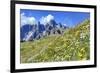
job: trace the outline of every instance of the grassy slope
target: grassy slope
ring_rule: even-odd
[[[39,40],[32,41],[26,42],[22,42],[21,45],[21,63],[25,63],[40,62],[45,62],[60,61],[73,61],[84,60],[88,60],[89,58],[90,51],[89,44],[90,46],[89,41],[90,41],[89,39],[90,35],[89,32],[90,28],[90,24],[89,20],[87,20],[85,21],[79,25],[76,26],[76,27],[66,30],[63,35],[53,35],[43,38]]]

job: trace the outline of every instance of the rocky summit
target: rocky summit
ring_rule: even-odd
[[[27,24],[21,27],[21,32],[20,36],[21,34],[20,38],[21,36],[21,41],[28,41],[37,40],[44,37],[51,35],[63,34],[64,30],[68,28],[68,27],[60,23],[56,23],[55,20],[51,20],[47,23],[45,24],[41,24],[39,21],[37,24],[31,25]]]

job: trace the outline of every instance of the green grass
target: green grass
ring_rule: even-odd
[[[51,62],[66,61],[74,61],[85,60],[89,60],[90,58],[90,45],[89,41],[90,43],[89,37],[90,39],[90,22],[89,20],[85,20],[85,21],[81,23],[82,24],[76,26],[76,27],[65,30],[65,32],[61,35],[51,35],[47,37],[39,39],[39,40],[25,42],[21,42],[21,50],[20,48],[21,54],[21,63],[27,63],[42,62]]]

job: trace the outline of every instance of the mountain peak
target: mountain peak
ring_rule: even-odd
[[[46,16],[48,17],[44,17],[48,19],[46,21],[48,22],[45,24],[41,24],[40,20],[39,22],[38,20],[37,24],[33,25],[27,25],[29,26],[23,25],[25,26],[21,27],[21,41],[22,39],[22,42],[24,37],[24,41],[29,41],[31,39],[32,40],[37,39],[38,36],[40,38],[44,36],[44,35],[44,30],[45,32],[45,34],[48,34],[46,35],[45,36],[51,35],[54,34],[62,34],[63,32],[66,28],[65,24],[60,24],[62,23],[58,24],[55,22],[57,21],[55,21],[53,16],[51,15]],[[27,30],[27,31],[26,32],[26,30]],[[26,33],[27,33],[27,34],[26,35]]]

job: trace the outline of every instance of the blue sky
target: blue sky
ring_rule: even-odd
[[[43,17],[48,17],[46,16],[51,15],[56,22],[59,23],[65,24],[70,27],[72,27],[85,20],[85,19],[89,19],[90,17],[90,13],[86,12],[71,12],[65,11],[67,12],[61,11],[53,11],[39,10],[33,10],[25,9],[21,9],[20,12],[20,14],[24,14],[24,21],[22,17],[21,21],[25,22],[26,18],[30,18],[31,17],[32,22],[33,20],[36,21],[41,21],[39,20]]]

